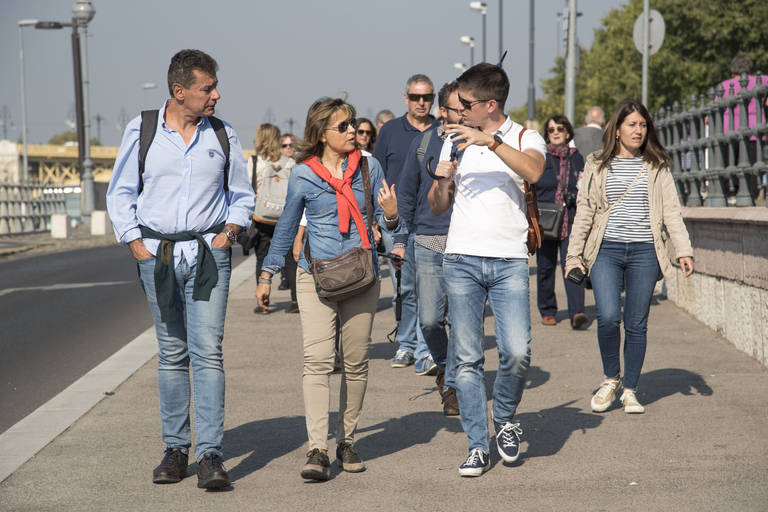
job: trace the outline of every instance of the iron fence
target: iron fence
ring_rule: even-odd
[[[51,216],[55,214],[66,213],[65,196],[62,189],[35,183],[15,183],[1,182],[0,187],[0,235],[6,234],[25,233],[49,230],[51,226]]]

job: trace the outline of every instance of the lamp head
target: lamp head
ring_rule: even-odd
[[[95,10],[93,6],[89,0],[77,0],[72,12],[74,16],[77,20],[79,24],[83,25],[87,25],[93,18],[95,14]]]
[[[474,38],[470,36],[462,36],[460,39],[461,44],[472,47],[474,47]]]
[[[484,15],[486,14],[487,10],[487,4],[484,2],[474,1],[469,4],[470,9],[474,11],[479,12]]]

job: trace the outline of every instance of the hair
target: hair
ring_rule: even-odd
[[[200,50],[186,49],[178,52],[172,57],[167,76],[168,86],[170,94],[173,98],[173,85],[177,83],[181,85],[184,89],[189,89],[195,82],[195,78],[194,71],[196,70],[215,77],[218,69],[218,64],[213,58]]]
[[[585,119],[585,124],[593,123],[604,124],[605,120],[604,112],[602,108],[598,106],[594,106],[588,110]],[[596,115],[592,114],[595,112],[599,113]]]
[[[290,137],[292,141],[296,141],[296,137],[294,134],[290,133],[283,133],[281,136],[281,143],[283,139],[287,137]]]
[[[357,122],[358,130],[365,122],[371,126],[371,135],[369,143],[368,148],[360,148],[365,149],[370,152],[373,150],[377,136],[377,131],[376,127],[373,122],[366,118],[357,118]]]
[[[281,133],[278,127],[269,123],[263,123],[257,129],[255,135],[255,146],[256,154],[264,160],[275,162],[279,160],[282,155],[280,146],[282,140]]]
[[[652,119],[646,107],[640,102],[633,100],[626,100],[620,103],[609,120],[603,136],[603,152],[597,156],[599,162],[598,171],[601,171],[609,166],[610,159],[615,155],[618,147],[616,133],[630,113],[636,112],[644,118],[647,126],[647,133],[640,150],[643,160],[648,163],[658,168],[670,164],[670,159],[666,151],[660,142]]]
[[[438,106],[441,108],[447,108],[450,96],[452,94],[458,90],[458,81],[454,80],[443,85],[438,94]]]
[[[395,118],[395,116],[393,112],[385,109],[386,110],[381,110],[376,116],[375,120],[377,124],[380,123],[384,123],[387,121]]]
[[[315,156],[321,156],[325,144],[321,140],[324,129],[327,127],[334,114],[339,110],[343,111],[349,119],[355,117],[356,111],[354,107],[341,98],[322,97],[313,103],[309,109],[306,120],[303,140],[297,141],[297,149],[299,154],[297,162],[303,162]]]
[[[411,85],[415,83],[426,83],[430,86],[431,93],[434,93],[434,87],[433,83],[429,77],[423,74],[415,74],[409,78],[406,84],[405,93],[408,93]]]
[[[566,130],[566,139],[565,144],[569,143],[573,138],[574,134],[574,130],[570,122],[566,116],[562,114],[557,114],[551,117],[547,121],[544,126],[544,138],[546,143],[549,144],[550,143],[549,136],[549,125],[550,121],[554,121],[554,123],[559,124],[564,126]]]
[[[457,80],[460,89],[464,89],[470,91],[480,100],[495,100],[502,112],[508,96],[510,83],[507,74],[501,67],[488,63],[481,63],[472,67],[463,73]]]
[[[737,55],[732,59],[731,66],[731,73],[733,74],[740,75],[744,73],[750,74],[752,69],[752,62],[750,58],[746,55]]]

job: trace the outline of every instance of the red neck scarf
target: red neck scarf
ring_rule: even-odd
[[[354,221],[360,235],[362,247],[370,250],[370,245],[365,224],[357,201],[351,186],[352,179],[362,156],[360,149],[356,149],[348,154],[348,160],[343,179],[334,178],[331,173],[319,160],[317,155],[303,162],[309,166],[316,175],[328,183],[336,192],[339,222],[339,229],[341,233],[349,233],[350,216]]]

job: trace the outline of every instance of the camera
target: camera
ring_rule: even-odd
[[[577,204],[577,192],[572,191],[568,191],[565,195],[564,199],[564,203],[567,208],[575,208]]]
[[[577,267],[571,270],[566,277],[568,280],[578,285],[579,285],[584,281],[585,277],[584,273]]]

